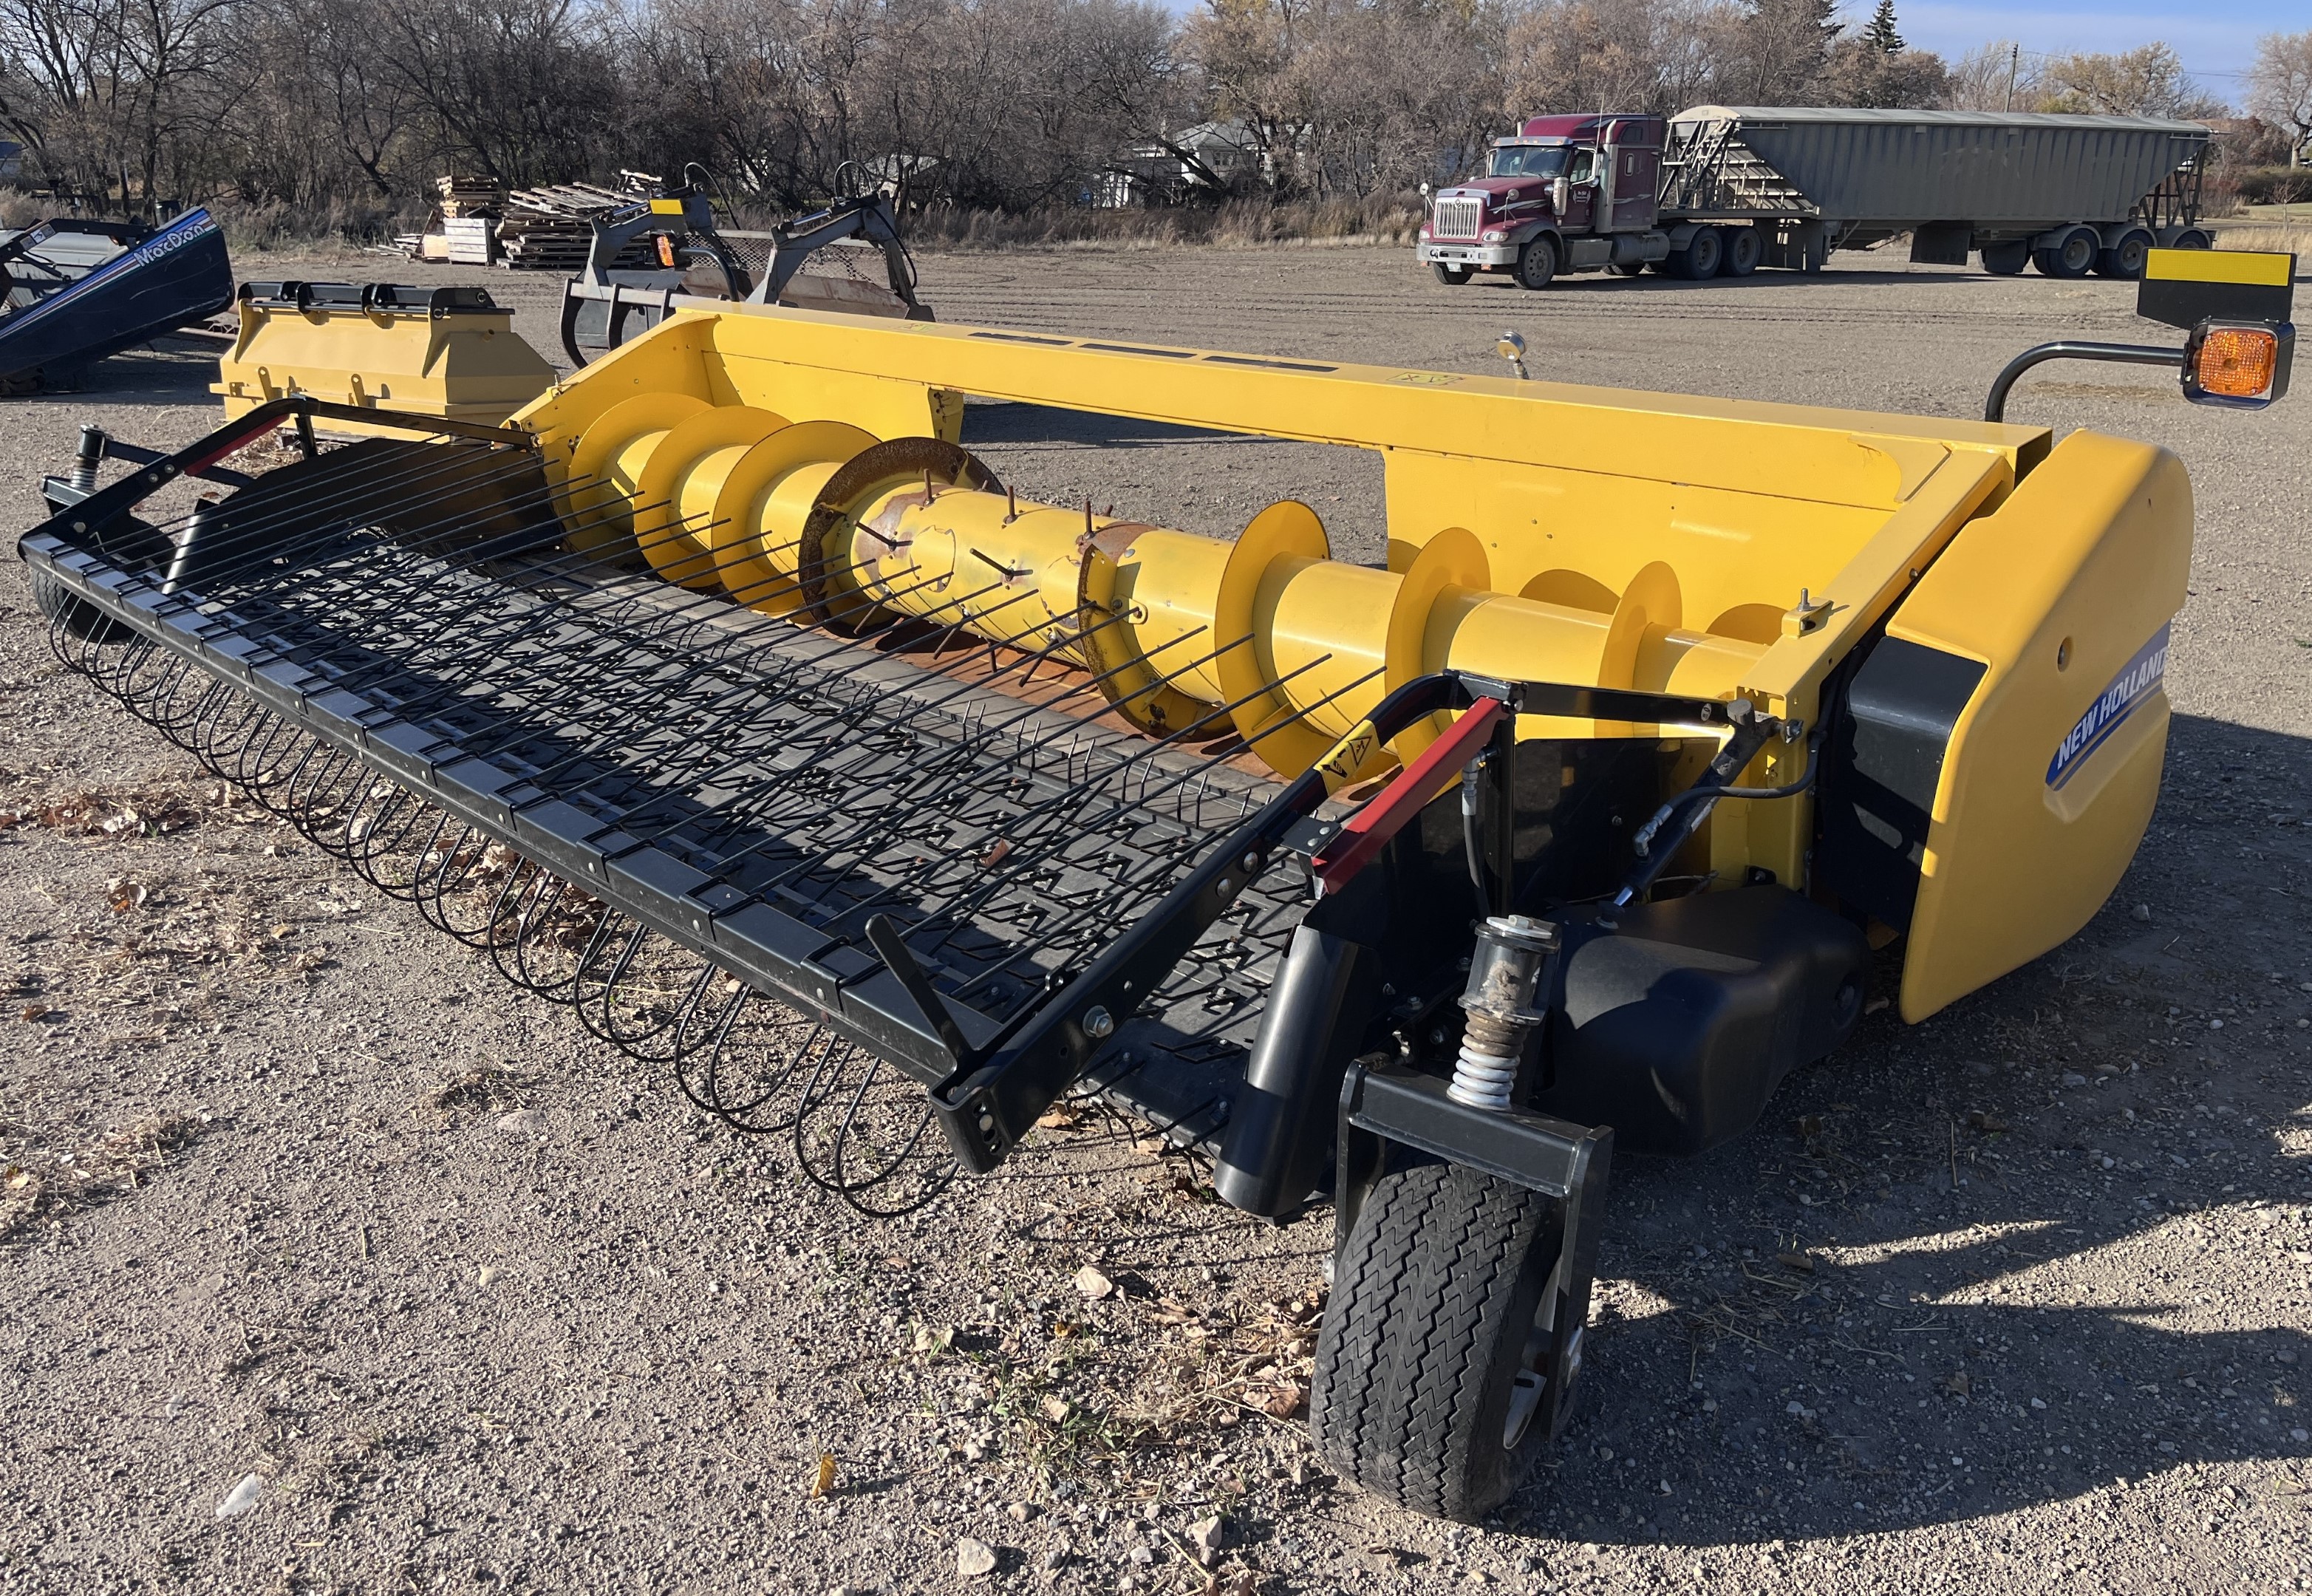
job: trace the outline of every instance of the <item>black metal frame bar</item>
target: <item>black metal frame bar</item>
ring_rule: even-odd
[[[2032,368],[2052,360],[2067,359],[2180,367],[2185,355],[2184,348],[2118,344],[2088,340],[2058,340],[2027,348],[2010,362],[1996,377],[1985,402],[1984,419],[1994,424],[2003,422],[2007,400],[2015,382]]]
[[[968,1169],[985,1173],[1001,1163],[1041,1114],[1082,1074],[1108,1037],[1164,979],[1178,959],[1276,857],[1311,834],[1304,823],[1329,794],[1321,759],[1196,864],[1157,907],[1106,948],[1092,964],[997,1046],[952,1056],[953,1071],[933,1089],[933,1101],[959,1157]],[[1746,699],[1729,701],[1556,683],[1503,683],[1449,671],[1417,680],[1388,694],[1351,738],[1369,732],[1384,743],[1425,716],[1494,699],[1507,706],[1493,755],[1505,797],[1518,713],[1735,728],[1733,739],[1702,780],[1712,789],[1729,782],[1784,723],[1753,711]],[[1511,806],[1503,802],[1497,900],[1509,875]],[[924,1025],[935,1035],[952,1032],[933,1006],[922,1009]],[[1640,869],[1648,883],[1661,867],[1659,860]],[[902,985],[915,991],[919,983],[901,975]]]

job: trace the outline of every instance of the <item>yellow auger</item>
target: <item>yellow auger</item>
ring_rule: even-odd
[[[901,1212],[1009,1156],[1062,1092],[1098,1092],[1207,1153],[1223,1199],[1274,1216],[1332,1195],[1336,1265],[1309,1404],[1319,1448],[1343,1472],[1418,1511],[1471,1519],[1502,1501],[1564,1422],[1579,1371],[1611,1147],[1694,1153],[1747,1129],[1789,1070],[1835,1050],[1883,978],[1914,1022],[2062,942],[2096,911],[2127,865],[2156,801],[2168,725],[2165,645],[2191,553],[2190,486],[2165,451],[2091,433],[1909,418],[678,301],[671,318],[495,426],[288,395],[254,402],[210,439],[100,487],[101,435],[22,546],[60,653],[350,861],[635,1056],[670,1064],[693,1100],[744,1129],[790,1134],[799,1168],[871,1213]],[[1229,541],[1019,497],[961,446],[966,394],[1379,451],[1385,466],[1388,568],[1340,562],[1308,505],[1274,503]],[[2263,403],[2285,387],[2286,341],[2259,277],[2255,322],[2212,326],[2198,290],[2160,289],[2197,320],[2187,376],[2226,402]],[[245,479],[221,462],[275,426],[354,421],[386,434]],[[180,475],[232,488],[171,522],[135,512]],[[2019,359],[1992,399],[2041,358],[2175,358],[2177,352],[2065,344]]]

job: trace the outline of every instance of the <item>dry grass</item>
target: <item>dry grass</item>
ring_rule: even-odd
[[[1411,197],[1384,196],[1372,198],[1277,204],[1245,199],[1213,206],[1104,210],[1072,207],[1017,214],[939,206],[906,219],[909,242],[931,250],[998,250],[1024,247],[1112,247],[1321,245],[1411,241],[1421,220],[1420,207]]]
[[[2312,209],[2300,219],[2278,224],[2213,224],[2217,247],[2228,250],[2292,252],[2305,259],[2299,259],[2299,276],[2312,262]]]
[[[511,1109],[525,1105],[524,1076],[492,1065],[464,1072],[445,1081],[425,1095],[425,1105],[444,1117],[462,1110],[486,1113]]]
[[[27,1126],[0,1121],[0,1239],[9,1238],[39,1217],[83,1210],[142,1186],[148,1177],[166,1165],[171,1154],[189,1145],[215,1127],[209,1115],[147,1117],[77,1149],[50,1144],[50,1138]]]

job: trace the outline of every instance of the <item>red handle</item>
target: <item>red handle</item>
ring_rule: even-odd
[[[1453,723],[1380,792],[1352,816],[1310,862],[1322,896],[1340,890],[1379,852],[1381,848],[1435,796],[1489,739],[1507,707],[1499,698],[1479,697]]]

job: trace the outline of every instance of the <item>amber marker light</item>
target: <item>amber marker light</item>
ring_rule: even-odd
[[[2256,322],[2226,322],[2211,319],[2195,328],[2185,351],[2181,378],[2185,397],[2196,403],[2240,408],[2261,408],[2283,396],[2287,390],[2294,333],[2293,325]]]

